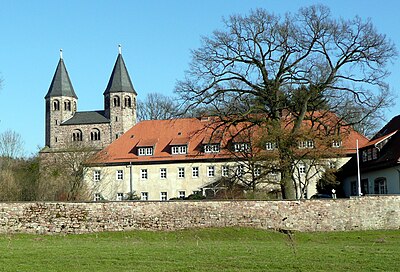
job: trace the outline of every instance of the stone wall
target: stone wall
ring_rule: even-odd
[[[63,202],[25,203],[0,203],[0,233],[13,233],[17,232],[49,234],[58,233],[82,233],[106,231],[118,231],[139,229],[156,230],[171,230],[193,228],[238,226],[280,230],[317,231],[369,230],[378,229],[400,229],[400,196],[372,196],[352,199],[326,200],[280,201],[196,201],[140,202],[114,202],[70,203]]]

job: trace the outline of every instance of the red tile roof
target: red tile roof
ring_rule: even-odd
[[[202,119],[194,118],[185,118],[183,119],[161,120],[153,120],[143,121],[134,126],[105,149],[99,152],[97,163],[120,163],[135,162],[139,163],[163,161],[208,160],[206,159],[227,159],[232,158],[232,153],[225,148],[232,139],[245,125],[231,127],[227,130],[223,130],[215,132],[214,128],[219,125],[215,118]],[[367,143],[368,139],[354,130],[350,129],[347,137],[342,140],[342,144],[343,148],[339,152],[347,154],[355,153],[356,143],[357,138],[360,146]],[[221,149],[219,153],[203,153],[203,145],[208,143],[212,144],[218,142],[216,139],[220,139]],[[154,146],[153,156],[139,156],[136,148],[144,146]],[[187,154],[171,155],[171,145],[187,145]],[[234,137],[236,142],[240,142],[241,137]],[[253,131],[253,135],[260,134]]]

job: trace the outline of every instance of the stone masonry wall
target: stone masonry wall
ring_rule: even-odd
[[[64,202],[12,203],[0,203],[0,233],[38,233],[43,234],[66,233],[83,233],[107,231],[118,231],[139,229],[154,230],[170,230],[194,228],[240,226],[266,229],[308,231],[334,231],[355,230],[400,229],[400,196],[372,196],[352,199],[324,200],[285,201],[179,201],[157,202],[153,201],[69,203]]]

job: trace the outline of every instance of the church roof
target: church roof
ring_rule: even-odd
[[[81,112],[76,112],[73,117],[62,123],[62,125],[74,125],[93,124],[110,123],[110,120],[105,117],[104,115],[104,111],[85,111]]]
[[[125,64],[121,53],[119,53],[110,78],[106,89],[104,92],[104,95],[110,93],[123,92],[127,92],[137,94],[133,86],[129,75]]]
[[[62,57],[61,56],[54,75],[49,89],[45,97],[46,99],[51,97],[60,96],[64,96],[77,98],[77,96],[74,91],[71,81],[66,68]]]

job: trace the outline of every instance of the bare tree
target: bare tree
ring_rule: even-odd
[[[137,110],[137,116],[139,121],[146,120],[160,120],[171,119],[177,115],[177,111],[178,105],[173,98],[157,93],[148,93],[144,101],[138,101]]]
[[[95,154],[96,150],[92,148],[78,145],[71,144],[70,146],[58,152],[51,153],[44,155],[42,153],[41,164],[41,178],[39,188],[39,199],[44,200],[65,200],[69,201],[82,200],[89,200],[91,193],[84,182],[84,177],[88,168],[86,164]]]
[[[295,198],[295,185],[292,178],[293,166],[299,157],[310,156],[321,153],[314,150],[297,154],[299,140],[307,137],[314,138],[313,131],[322,131],[317,127],[326,126],[325,138],[336,137],[338,132],[337,127],[357,124],[388,105],[389,86],[384,80],[389,73],[385,65],[398,55],[395,46],[386,36],[377,32],[370,20],[363,20],[358,17],[349,20],[332,18],[328,7],[318,5],[302,8],[296,14],[287,14],[281,17],[270,13],[263,9],[254,10],[248,16],[234,15],[223,21],[226,29],[216,31],[209,37],[204,37],[200,48],[192,51],[192,60],[184,80],[177,82],[177,92],[188,109],[207,106],[212,107],[226,124],[237,124],[243,122],[249,122],[256,126],[262,125],[266,130],[268,141],[276,143],[277,148],[275,160],[280,172],[282,194],[284,198]],[[361,109],[358,118],[348,118],[352,111],[346,111],[349,104]],[[333,123],[330,117],[333,113],[340,117]],[[330,121],[324,126],[324,121]]]
[[[14,131],[10,130],[6,130],[6,131],[0,134],[0,155],[1,157],[12,158],[16,158],[21,156],[23,152],[23,141],[21,135]]]

